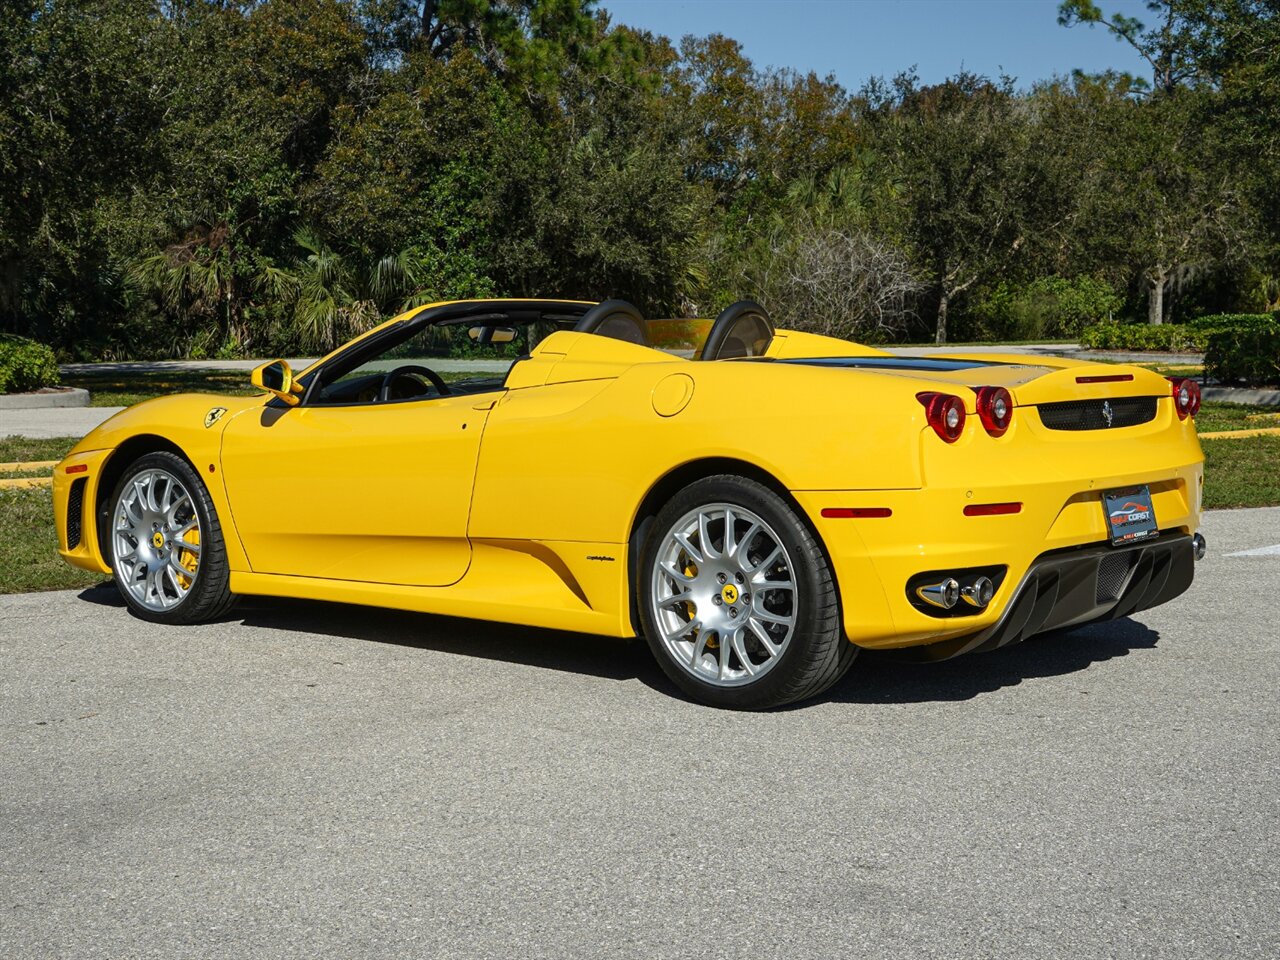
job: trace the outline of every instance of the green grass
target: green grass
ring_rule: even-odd
[[[127,373],[88,373],[62,376],[63,385],[83,388],[90,391],[90,406],[128,406],[159,396],[171,394],[199,392],[244,396],[260,392],[253,388],[246,371],[202,370],[198,369]]]
[[[1271,413],[1280,413],[1280,408],[1256,406],[1222,402],[1205,402],[1195,419],[1198,432],[1203,433],[1232,430],[1244,430],[1280,427],[1280,419],[1263,418],[1259,416]],[[1250,416],[1259,417],[1251,420]]]
[[[52,518],[52,491],[48,488],[24,488],[20,489],[0,489],[0,594],[82,587],[101,582],[104,577],[69,567],[57,554],[57,544]],[[22,462],[60,460],[77,441],[73,438],[37,439],[18,437],[0,438],[0,462]],[[40,475],[48,471],[5,473],[6,478]]]
[[[1260,436],[1240,439],[1209,440],[1204,442],[1205,467],[1204,508],[1211,509],[1268,506],[1280,505],[1280,436]]]
[[[3,531],[3,538],[0,542],[0,593],[8,593],[65,589],[89,586],[103,581],[103,576],[71,567],[58,557],[56,538],[52,521],[52,492],[47,487],[34,489],[0,490],[0,527]]]
[[[1141,362],[1133,365],[1140,366],[1153,372],[1166,377],[1190,377],[1198,379],[1203,378],[1203,365],[1187,364],[1172,364]]]
[[[74,438],[37,439],[14,436],[0,438],[0,462],[58,461],[62,459],[78,441]]]

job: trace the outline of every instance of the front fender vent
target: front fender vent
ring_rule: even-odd
[[[1049,429],[1072,431],[1109,429],[1139,425],[1152,421],[1156,417],[1158,397],[1122,397],[1100,400],[1074,401],[1040,404],[1037,408],[1042,423]]]
[[[79,478],[74,480],[69,491],[66,518],[66,535],[67,549],[72,550],[80,545],[82,538],[85,478]]]

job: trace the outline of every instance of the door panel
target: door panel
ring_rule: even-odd
[[[496,394],[435,398],[411,402],[349,406],[265,407],[238,415],[223,432],[222,469],[235,526],[254,572],[407,585],[446,585],[458,581],[467,570],[471,553],[466,531],[478,451],[487,412]]]

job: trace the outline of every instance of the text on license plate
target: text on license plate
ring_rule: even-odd
[[[1108,491],[1103,494],[1103,502],[1111,543],[1117,545],[1158,537],[1159,531],[1149,489],[1144,486]]]

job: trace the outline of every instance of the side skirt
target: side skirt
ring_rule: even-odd
[[[476,540],[470,569],[458,583],[441,587],[422,587],[232,571],[230,589],[235,594],[284,597],[348,603],[618,637],[634,636],[628,609],[626,545],[573,542]]]

